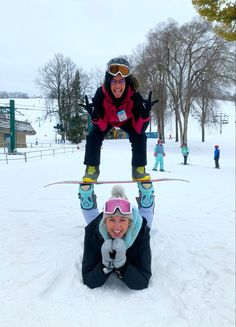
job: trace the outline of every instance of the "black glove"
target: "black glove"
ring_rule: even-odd
[[[97,108],[94,107],[94,103],[92,102],[93,103],[89,103],[87,95],[85,95],[86,107],[87,112],[90,114],[91,118],[93,121],[97,121],[99,118],[99,117],[98,113]]]
[[[150,111],[153,105],[159,101],[159,100],[151,101],[152,93],[150,90],[149,94],[148,99],[143,99],[140,93],[138,92],[136,92],[132,97],[133,102],[134,100],[134,105],[133,112],[136,122],[140,117],[140,116],[144,119],[148,118],[150,113]]]
[[[134,102],[134,105],[132,111],[136,122],[140,117],[142,112],[146,110],[145,109],[143,103],[144,101],[140,93],[139,92],[135,92],[132,96],[131,98]]]
[[[99,92],[96,92],[95,96],[92,99],[92,101],[94,109],[94,114],[97,115],[98,118],[104,119],[105,111],[103,105],[103,99],[104,99]]]
[[[86,102],[85,107],[90,116],[92,116],[94,110],[93,105],[93,103],[89,103],[87,95],[85,95],[85,104]]]
[[[151,100],[152,96],[152,91],[150,91],[149,94],[148,99],[145,99],[143,100],[146,111],[148,114],[149,116],[149,112],[150,112],[153,105],[159,101],[160,100],[155,100],[153,101]]]
[[[85,104],[81,104],[80,102],[80,106],[84,107],[88,113],[91,117],[91,118],[93,121],[97,121],[99,118],[98,110],[95,106],[94,108],[94,101],[91,102],[93,103],[89,103],[87,95],[85,95]],[[104,117],[104,114],[103,115]]]

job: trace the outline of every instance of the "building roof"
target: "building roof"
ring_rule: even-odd
[[[15,132],[27,134],[25,135],[35,135],[36,133],[36,132],[33,128],[29,122],[27,122],[15,120]],[[5,118],[0,117],[0,132],[10,132],[10,120]]]

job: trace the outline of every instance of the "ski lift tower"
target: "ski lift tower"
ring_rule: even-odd
[[[215,117],[220,118],[220,123],[219,121],[220,127],[220,134],[222,134],[222,126],[223,124],[227,124],[229,123],[229,119],[228,115],[224,114],[224,117],[222,111],[220,114],[215,116]]]
[[[14,153],[15,149],[15,113],[15,102],[14,100],[10,100],[10,104],[8,108],[8,106],[0,106],[0,114],[10,114],[10,153]]]

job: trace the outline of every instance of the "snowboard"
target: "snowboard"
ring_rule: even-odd
[[[121,184],[136,183],[140,182],[144,183],[153,182],[159,182],[174,181],[178,181],[190,183],[190,181],[184,179],[176,178],[159,178],[157,179],[153,179],[146,181],[141,181],[125,180],[121,180],[99,181],[95,182],[85,183],[81,180],[67,180],[54,182],[46,185],[43,187],[47,187],[60,184],[95,184],[99,185],[106,184]]]

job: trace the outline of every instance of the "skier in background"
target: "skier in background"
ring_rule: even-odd
[[[214,148],[215,148],[214,153],[215,168],[219,169],[220,168],[219,165],[220,152],[219,145],[215,145]]]
[[[166,154],[165,153],[163,144],[161,139],[160,138],[157,142],[157,143],[154,150],[155,161],[153,169],[153,171],[157,171],[158,165],[160,165],[160,171],[162,172],[166,171],[164,169],[164,158]]]
[[[132,74],[129,62],[123,58],[113,58],[108,62],[103,85],[98,88],[90,104],[86,95],[86,104],[84,106],[90,115],[92,123],[92,127],[90,132],[86,139],[86,143],[84,163],[86,166],[85,174],[83,177],[83,182],[86,183],[96,182],[100,172],[99,168],[100,164],[100,156],[102,143],[107,133],[114,127],[118,127],[128,134],[131,145],[132,153],[132,180],[142,181],[150,180],[150,174],[146,173],[145,167],[147,163],[146,148],[147,138],[145,132],[150,120],[150,111],[152,106],[156,101],[151,102],[151,91],[149,94],[148,100],[144,100],[139,92],[139,82]]]
[[[184,161],[184,163],[182,164],[187,165],[187,159],[189,154],[189,150],[187,144],[183,144],[181,147],[181,151],[183,155]]]
[[[112,197],[106,201],[103,208],[103,212],[99,213],[97,208],[96,197],[93,184],[80,184],[79,193],[80,202],[82,213],[87,223],[85,230],[84,249],[82,264],[82,275],[84,284],[91,288],[99,287],[103,285],[111,274],[115,274],[120,280],[131,289],[138,290],[147,288],[151,277],[151,260],[150,237],[150,229],[152,224],[154,207],[154,190],[151,182],[138,182],[139,197],[136,198],[138,204],[138,208],[132,206],[128,200],[123,187],[116,185],[111,190]]]

